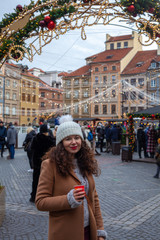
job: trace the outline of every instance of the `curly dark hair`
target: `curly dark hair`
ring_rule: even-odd
[[[70,170],[74,168],[73,161],[73,160],[70,153],[67,152],[64,147],[62,141],[55,147],[54,147],[49,151],[46,154],[43,158],[43,160],[46,159],[50,159],[50,161],[54,161],[56,164],[57,169],[60,174],[64,176],[66,176],[68,175]],[[80,150],[76,153],[75,158],[77,159],[77,163],[81,172],[81,173],[84,177],[85,175],[86,170],[88,174],[92,174],[96,176],[99,176],[100,172],[100,170],[98,166],[97,160],[95,159],[93,151],[90,149],[86,142],[82,140],[82,145]]]

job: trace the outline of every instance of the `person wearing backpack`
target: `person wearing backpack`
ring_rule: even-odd
[[[90,132],[89,130],[87,138],[90,143],[92,149],[93,147],[93,135],[92,130],[93,129],[89,128]]]

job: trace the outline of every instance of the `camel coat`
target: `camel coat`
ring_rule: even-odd
[[[73,171],[69,175],[65,177],[61,175],[56,171],[56,167],[54,163],[49,160],[42,161],[41,172],[37,191],[36,200],[36,205],[39,211],[49,211],[49,229],[48,240],[84,240],[84,215],[83,204],[76,208],[72,209],[69,204],[67,199],[67,195],[70,190],[73,189],[79,180]],[[91,236],[90,240],[97,240],[97,230],[104,230],[103,226],[103,222],[101,214],[98,196],[95,187],[95,183],[92,175],[86,174],[89,184],[89,192],[88,196],[90,201],[89,210],[90,220],[90,232]]]

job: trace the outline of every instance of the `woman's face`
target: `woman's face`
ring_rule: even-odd
[[[81,149],[82,140],[80,136],[78,135],[72,135],[67,137],[65,138],[64,138],[62,142],[64,147],[66,151],[74,155],[75,154]]]

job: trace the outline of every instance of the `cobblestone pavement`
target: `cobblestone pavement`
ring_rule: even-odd
[[[97,189],[99,195],[105,228],[108,233],[108,240],[156,240],[160,239],[159,222],[160,224],[160,180],[153,178],[156,170],[156,164],[140,162],[121,162],[120,156],[114,155],[106,153],[102,153],[102,155],[97,157],[101,171],[100,177],[95,178]],[[32,173],[28,173],[29,164],[26,154],[22,149],[18,149],[14,160],[7,160],[6,157],[0,159],[0,181],[6,188],[6,215],[2,225],[0,228],[0,240],[47,240],[48,222],[48,214],[44,212],[39,212],[33,204],[29,202],[32,179]]]

